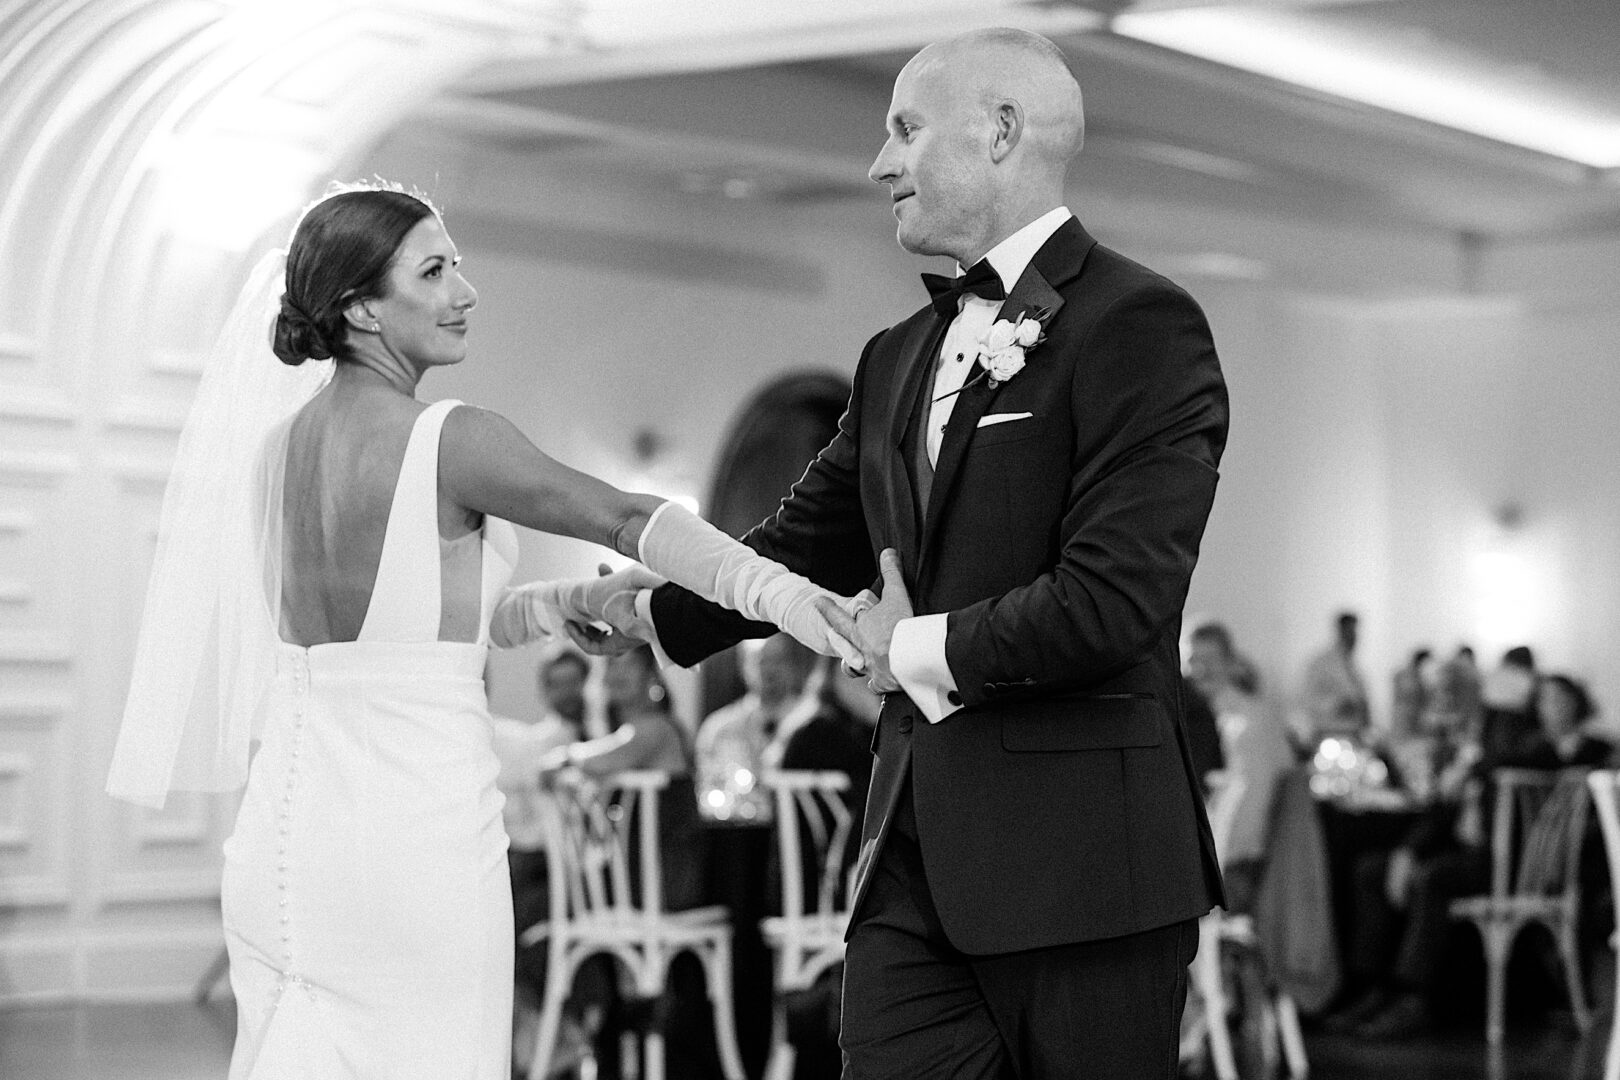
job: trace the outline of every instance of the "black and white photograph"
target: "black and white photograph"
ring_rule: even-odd
[[[1620,1080],[1620,11],[1610,0],[0,0],[0,1080]]]

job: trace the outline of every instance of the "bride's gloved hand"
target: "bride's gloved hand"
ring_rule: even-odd
[[[491,641],[499,647],[507,648],[566,633],[570,637],[602,634],[590,624],[605,623],[621,632],[634,624],[633,609],[635,592],[663,584],[665,579],[640,565],[632,565],[624,569],[592,578],[531,582],[505,590],[496,605],[490,628]]]
[[[638,548],[642,561],[707,600],[717,602],[754,620],[770,621],[816,652],[852,663],[860,662],[860,651],[836,631],[816,605],[825,599],[852,617],[871,605],[870,593],[848,598],[839,596],[759,554],[674,503],[665,503],[654,513],[640,535]]]

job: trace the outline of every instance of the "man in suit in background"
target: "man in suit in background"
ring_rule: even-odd
[[[744,542],[840,594],[854,594],[882,573],[883,602],[840,628],[863,648],[873,689],[884,694],[848,944],[842,1036],[848,1078],[1086,1077],[1090,1080],[1174,1078],[1179,1023],[1199,917],[1222,898],[1219,874],[1181,719],[1178,626],[1226,439],[1227,399],[1207,324],[1198,306],[1174,284],[1096,243],[1063,204],[1064,177],[1084,134],[1080,90],[1060,50],[1037,34],[990,29],[926,47],[901,71],[872,179],[891,188],[900,244],[913,253],[954,257],[960,276],[928,283],[934,301],[866,345],[838,431],[773,516],[749,532]],[[743,637],[772,631],[667,585],[636,600],[641,619],[676,662],[689,665]]]

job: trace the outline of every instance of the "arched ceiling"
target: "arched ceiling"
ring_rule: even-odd
[[[567,34],[564,5],[468,0],[451,5],[425,0],[60,0],[14,5],[0,21],[0,241],[11,255],[0,268],[0,373],[44,396],[72,393],[47,361],[53,354],[113,350],[146,354],[152,368],[188,370],[245,268],[245,255],[287,226],[297,209],[405,114],[522,38],[529,49]]]

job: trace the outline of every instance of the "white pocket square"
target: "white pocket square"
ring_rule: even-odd
[[[1030,412],[989,414],[982,417],[975,426],[983,428],[1012,421],[1030,418],[1034,415]]]

